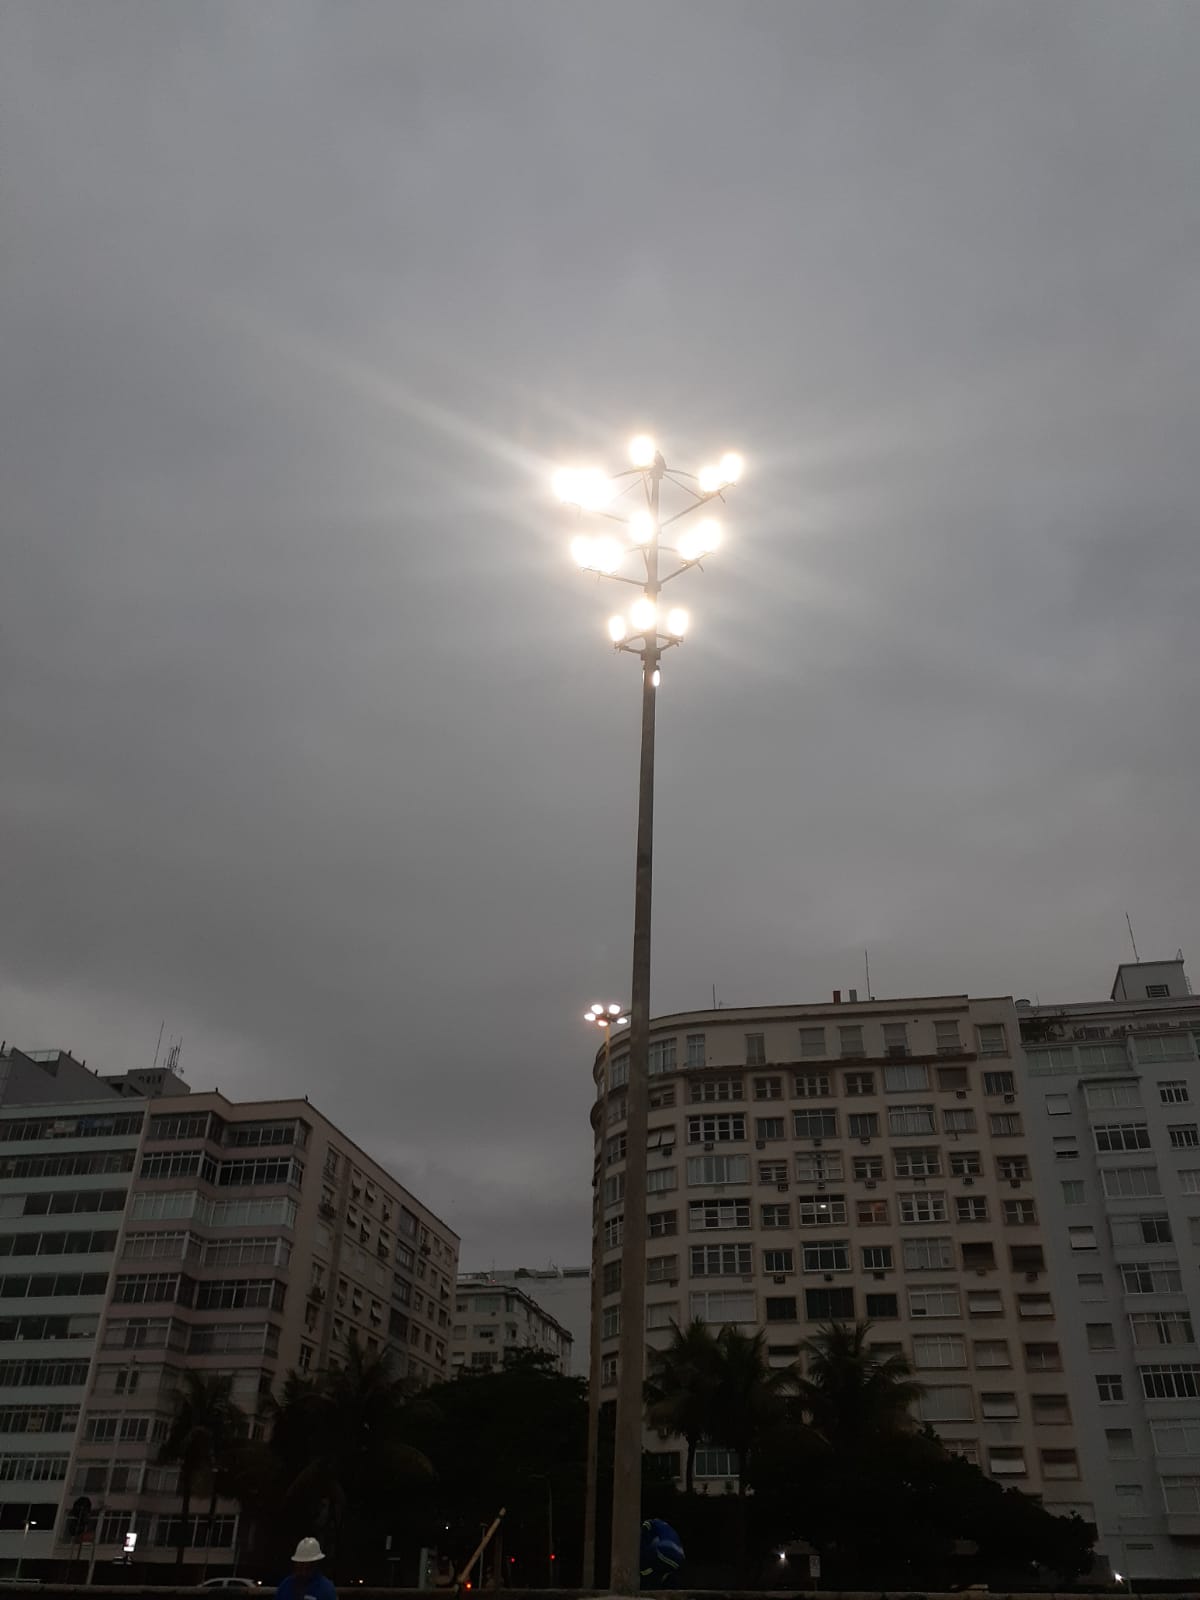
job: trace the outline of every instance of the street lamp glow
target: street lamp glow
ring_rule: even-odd
[[[721,541],[721,527],[714,519],[706,518],[681,534],[677,546],[680,557],[687,563],[696,562],[717,549]]]
[[[697,476],[702,493],[711,494],[718,492],[723,485],[720,466],[713,464],[702,468]]]
[[[676,638],[682,638],[686,632],[689,624],[689,614],[685,608],[677,607],[669,611],[666,618],[666,632]]]
[[[654,535],[656,527],[655,519],[647,509],[639,509],[630,516],[628,523],[628,535],[631,543],[641,546],[649,544]]]
[[[737,484],[744,469],[744,459],[739,453],[730,451],[724,455],[718,465],[724,484],[731,485]]]
[[[658,609],[654,601],[647,596],[642,596],[637,599],[630,608],[630,620],[637,631],[643,632],[653,627],[657,623]]]
[[[577,469],[565,468],[557,471],[552,480],[552,486],[556,495],[563,503],[575,506],[582,510],[598,510],[608,504],[615,492],[613,484],[604,472],[597,468]]]
[[[620,644],[626,637],[628,630],[626,619],[618,614],[614,614],[608,621],[608,633],[614,644]]]
[[[653,463],[657,453],[657,446],[655,441],[650,435],[638,435],[629,444],[629,457],[632,464],[638,468],[649,468]]]
[[[608,1010],[611,1015],[619,1016],[622,1008],[616,1004],[610,1004]]]
[[[593,542],[592,553],[592,569],[606,575],[611,575],[617,571],[624,557],[625,552],[619,541],[611,537],[600,537]]]
[[[657,689],[661,683],[661,670],[656,667],[652,674],[651,682],[653,687]]]
[[[590,1009],[593,1014],[598,1015],[602,1015],[605,1010],[604,1003],[596,1002],[592,1004]]]

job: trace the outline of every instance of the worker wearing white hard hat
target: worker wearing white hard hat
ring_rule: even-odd
[[[292,1573],[283,1580],[276,1592],[276,1600],[336,1600],[336,1590],[331,1580],[316,1567],[325,1557],[319,1542],[314,1536],[301,1538],[292,1556]]]

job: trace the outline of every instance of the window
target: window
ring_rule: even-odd
[[[1135,1455],[1132,1430],[1121,1428],[1105,1429],[1105,1437],[1107,1454],[1110,1459],[1132,1459]]]
[[[1095,1375],[1098,1398],[1101,1403],[1116,1403],[1124,1400],[1123,1383],[1123,1376],[1118,1373],[1104,1373]]]
[[[1092,1226],[1076,1226],[1068,1228],[1068,1239],[1071,1251],[1089,1251],[1097,1248],[1097,1241],[1095,1231]]]
[[[838,1027],[840,1053],[843,1058],[852,1057],[862,1057],[865,1053],[862,1025],[842,1025]]]
[[[856,1220],[858,1224],[864,1226],[887,1225],[889,1221],[889,1208],[886,1200],[860,1199],[856,1201]]]
[[[1053,1317],[1053,1308],[1050,1294],[1019,1294],[1017,1298],[1018,1316],[1022,1319],[1031,1319],[1049,1317]]]
[[[1086,1301],[1105,1301],[1107,1297],[1102,1273],[1090,1272],[1077,1274],[1077,1284],[1081,1292],[1082,1299]]]
[[[649,1257],[647,1261],[646,1283],[669,1282],[677,1280],[679,1273],[679,1259],[676,1254]]]
[[[1010,1246],[1010,1263],[1014,1271],[1039,1272],[1045,1270],[1045,1264],[1043,1248],[1040,1244]]]
[[[826,1056],[825,1041],[825,1032],[823,1027],[810,1027],[799,1028],[800,1054],[802,1059],[820,1058]]]
[[[796,1074],[793,1079],[793,1092],[797,1098],[827,1098],[831,1096],[831,1079],[827,1074],[821,1073]]]
[[[986,1198],[979,1196],[958,1196],[955,1201],[956,1219],[959,1223],[981,1222],[988,1220],[988,1211]]]
[[[1008,1343],[1003,1339],[974,1341],[974,1361],[977,1369],[1011,1368],[1011,1361]]]
[[[938,1054],[950,1054],[959,1052],[961,1048],[958,1019],[941,1019],[934,1022],[935,1046]]]
[[[1162,1421],[1151,1421],[1150,1430],[1156,1456],[1200,1456],[1200,1420],[1176,1418]]]
[[[761,1033],[746,1033],[745,1038],[745,1061],[748,1066],[766,1065],[765,1035]]]
[[[648,1228],[648,1237],[653,1238],[671,1236],[676,1234],[678,1230],[678,1219],[676,1210],[666,1210],[649,1213],[647,1218]]]
[[[686,1053],[686,1063],[688,1067],[703,1067],[706,1063],[706,1041],[704,1033],[691,1033],[686,1035],[685,1045]]]
[[[864,1271],[883,1271],[892,1269],[894,1263],[892,1246],[888,1245],[864,1246],[861,1250],[862,1266]]]
[[[872,1096],[875,1092],[875,1080],[874,1073],[869,1071],[848,1071],[844,1077],[844,1092],[849,1097],[859,1097]]]
[[[1197,1124],[1175,1124],[1168,1127],[1169,1140],[1172,1148],[1177,1149],[1188,1149],[1200,1146],[1200,1129]]]
[[[755,1301],[753,1292],[710,1291],[693,1291],[689,1297],[689,1313],[691,1318],[714,1324],[754,1322]]]
[[[770,1203],[761,1206],[761,1226],[765,1229],[786,1229],[790,1227],[791,1215],[790,1206],[786,1203]]]
[[[1090,1110],[1102,1110],[1136,1108],[1141,1106],[1140,1088],[1136,1079],[1089,1083],[1084,1086],[1085,1103]]]
[[[793,1322],[797,1320],[797,1300],[795,1296],[766,1296],[764,1300],[766,1322]]]
[[[988,1472],[994,1477],[1011,1477],[1024,1476],[1027,1472],[1023,1451],[1020,1447],[988,1445],[987,1454]]]
[[[1171,1035],[1143,1036],[1136,1039],[1136,1049],[1139,1062],[1148,1063],[1194,1059],[1194,1053],[1190,1037],[1185,1034]]]
[[[690,1272],[693,1277],[749,1276],[753,1270],[753,1250],[751,1245],[722,1245],[691,1246],[690,1253]]]
[[[1040,1451],[1043,1479],[1049,1481],[1063,1479],[1078,1479],[1080,1475],[1076,1450],[1064,1448],[1048,1448]],[[1058,1416],[1038,1415],[1039,1407],[1045,1413],[1057,1397],[1049,1396],[1034,1397],[1034,1421],[1053,1422],[1069,1419],[1069,1412],[1065,1419]],[[1064,1399],[1062,1409],[1067,1410]]]
[[[806,1273],[820,1273],[850,1270],[850,1244],[845,1240],[831,1241],[802,1245],[802,1270]]]
[[[1115,1340],[1113,1324],[1102,1322],[1088,1322],[1086,1326],[1086,1334],[1087,1346],[1089,1350],[1110,1350],[1115,1348]]]
[[[1003,1201],[1004,1222],[1008,1225],[1031,1225],[1036,1223],[1037,1219],[1035,1202],[1031,1199],[1021,1198]]]
[[[600,1374],[602,1386],[607,1387],[616,1386],[618,1370],[618,1358],[616,1354],[602,1356],[601,1362],[601,1370]],[[472,1365],[496,1365],[497,1352],[476,1352],[472,1357]],[[484,1357],[491,1357],[485,1362]]]
[[[1014,1136],[1023,1133],[1020,1115],[1015,1113],[993,1113],[989,1115],[990,1134],[994,1137]]]
[[[605,1219],[603,1238],[605,1249],[618,1248],[623,1242],[623,1215]]]
[[[939,1150],[935,1147],[900,1147],[893,1152],[894,1170],[896,1176],[906,1178],[924,1178],[941,1175],[941,1158]]]
[[[867,1293],[865,1300],[867,1319],[875,1321],[884,1320],[893,1320],[898,1318],[898,1297],[894,1294],[877,1294]]]
[[[1118,1514],[1123,1517],[1140,1517],[1145,1515],[1145,1499],[1142,1484],[1119,1484],[1114,1485]]]
[[[957,1177],[970,1176],[981,1176],[983,1171],[980,1155],[976,1150],[950,1153],[950,1171],[952,1175]]]
[[[903,1022],[883,1023],[883,1041],[885,1053],[890,1056],[901,1054],[907,1055],[909,1050],[907,1024]]]
[[[952,1134],[970,1133],[976,1131],[977,1125],[975,1111],[968,1109],[947,1109],[943,1111],[943,1127],[945,1132]]]
[[[751,1225],[751,1204],[748,1198],[727,1201],[711,1200],[689,1202],[688,1213],[689,1231],[739,1229],[748,1229]]]
[[[1083,1204],[1086,1198],[1085,1185],[1082,1181],[1068,1180],[1060,1183],[1064,1205],[1071,1206]]]
[[[1130,1314],[1130,1322],[1135,1345],[1140,1347],[1157,1345],[1194,1343],[1194,1334],[1190,1314],[1184,1311],[1141,1311]]]
[[[1101,1153],[1109,1153],[1141,1150],[1150,1148],[1149,1130],[1146,1124],[1130,1122],[1119,1123],[1097,1124],[1092,1128],[1096,1150]]]
[[[969,1083],[967,1069],[963,1066],[941,1066],[936,1069],[937,1088],[944,1092],[967,1090]]]
[[[975,1317],[984,1317],[1001,1316],[1003,1312],[1003,1303],[1001,1293],[995,1290],[967,1290],[967,1305],[968,1315]]]
[[[965,1368],[967,1364],[965,1339],[960,1335],[947,1333],[917,1334],[913,1336],[913,1364],[916,1369],[941,1368]]]
[[[762,1184],[787,1184],[789,1173],[787,1161],[760,1161],[757,1165],[757,1174],[758,1182]]]
[[[960,1292],[954,1287],[948,1287],[909,1290],[908,1296],[909,1314],[914,1317],[951,1317],[958,1318],[961,1314]]]
[[[1106,1197],[1136,1198],[1161,1195],[1162,1191],[1157,1167],[1151,1166],[1131,1166],[1103,1169],[1100,1174],[1103,1189]]]
[[[620,1332],[620,1305],[603,1307],[601,1337],[607,1339],[618,1337]]]
[[[648,1069],[650,1077],[676,1069],[676,1038],[666,1039],[652,1040],[649,1045],[649,1058]]]
[[[810,1111],[793,1111],[793,1125],[794,1135],[797,1139],[835,1137],[837,1133],[837,1114],[832,1111]]]
[[[878,1155],[854,1157],[852,1166],[853,1176],[856,1181],[878,1181],[884,1177],[882,1156]]]
[[[998,1096],[1015,1093],[1015,1074],[1010,1071],[990,1071],[983,1074],[984,1093],[988,1096]]]
[[[935,1133],[934,1106],[926,1104],[902,1104],[889,1108],[888,1113],[889,1131],[894,1136],[909,1136]]]
[[[1052,1141],[1053,1155],[1056,1160],[1079,1160],[1078,1140],[1073,1136],[1055,1136]]]
[[[1200,1513],[1200,1475],[1162,1477],[1162,1482],[1167,1515],[1179,1515],[1193,1517]]]
[[[797,1218],[799,1227],[820,1227],[845,1224],[848,1219],[845,1197],[841,1195],[828,1195],[818,1194],[814,1196],[801,1198],[797,1203]]]
[[[695,1451],[694,1474],[697,1479],[734,1479],[738,1476],[737,1469],[737,1460],[734,1452],[728,1449],[703,1446]]]
[[[1118,1269],[1121,1275],[1123,1291],[1128,1295],[1180,1293],[1183,1287],[1181,1270],[1177,1262],[1163,1260],[1120,1265]]]
[[[948,1217],[945,1192],[918,1190],[900,1192],[897,1197],[901,1223],[933,1223],[946,1221]]]
[[[709,1114],[689,1116],[687,1120],[687,1137],[689,1143],[713,1143],[745,1140],[746,1135],[746,1120],[743,1114]]]
[[[806,1320],[821,1322],[836,1321],[852,1321],[855,1315],[853,1290],[849,1288],[809,1289],[805,1291]]]
[[[982,1055],[1003,1055],[1008,1054],[1004,1024],[981,1024],[976,1027],[978,1046],[978,1053]]]
[[[715,1103],[741,1101],[744,1097],[744,1084],[741,1076],[726,1076],[724,1077],[703,1077],[695,1079],[689,1084],[689,1098],[691,1103]]]
[[[996,1263],[993,1243],[989,1241],[980,1241],[976,1242],[964,1242],[962,1248],[963,1271],[972,1270],[982,1273],[995,1269]]]
[[[928,1385],[924,1388],[918,1398],[916,1409],[919,1420],[927,1423],[968,1421],[973,1419],[973,1398],[971,1390],[965,1386]]]
[[[606,1165],[612,1165],[624,1160],[626,1155],[626,1137],[623,1133],[608,1139],[606,1143],[605,1155]]]
[[[1147,1365],[1138,1369],[1144,1395],[1147,1399],[1195,1399],[1200,1397],[1200,1365],[1192,1364],[1174,1365]]]
[[[688,1158],[686,1171],[688,1187],[696,1187],[730,1184],[744,1184],[749,1182],[749,1157],[744,1155],[725,1155],[708,1154]],[[786,1165],[782,1164],[781,1178],[786,1181]],[[763,1169],[760,1164],[760,1180]]]
[[[1011,1392],[986,1392],[981,1395],[981,1415],[986,1420],[1017,1420],[1020,1414],[1016,1394]]]
[[[1053,1093],[1045,1095],[1045,1103],[1047,1114],[1053,1116],[1070,1114],[1072,1108],[1070,1096],[1065,1093]]]
[[[666,1329],[678,1323],[679,1308],[677,1303],[656,1303],[648,1304],[646,1308],[646,1327],[648,1331]]]
[[[851,1138],[868,1139],[879,1135],[880,1130],[879,1116],[875,1113],[851,1113],[848,1117],[848,1133]]]
[[[903,1264],[906,1270],[949,1270],[954,1263],[950,1237],[935,1237],[906,1239],[902,1241]]]
[[[753,1090],[753,1096],[756,1101],[775,1101],[783,1098],[782,1078],[777,1076],[769,1077],[755,1077],[752,1084]]]
[[[883,1072],[884,1089],[886,1093],[919,1091],[929,1087],[928,1068],[923,1064],[907,1064],[890,1064],[884,1067]]]
[[[818,1151],[799,1153],[795,1156],[795,1174],[799,1183],[816,1183],[839,1180],[843,1177],[843,1161],[841,1153]]]
[[[1049,1342],[1025,1343],[1024,1349],[1025,1359],[1025,1370],[1030,1371],[1058,1371],[1062,1369],[1062,1363],[1060,1349],[1057,1343]]]
[[[672,1166],[652,1170],[647,1173],[645,1185],[647,1194],[671,1192],[677,1188],[677,1169]]]
[[[1172,1242],[1172,1230],[1168,1216],[1164,1213],[1146,1213],[1139,1218],[1143,1242],[1150,1244],[1167,1243]]]
[[[1161,1080],[1158,1085],[1160,1100],[1162,1104],[1179,1104],[1188,1103],[1190,1098],[1188,1086],[1186,1080]]]
[[[786,1124],[783,1116],[777,1117],[758,1117],[755,1122],[755,1136],[758,1141],[770,1141],[783,1140],[786,1136]]]
[[[764,1249],[762,1259],[762,1269],[765,1274],[773,1274],[790,1273],[794,1271],[794,1251],[790,1248]]]

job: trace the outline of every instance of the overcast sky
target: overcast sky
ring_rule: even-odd
[[[667,663],[661,699],[654,1009],[807,999],[859,983],[867,944],[876,995],[964,991],[1081,999],[1106,994],[1131,914],[1143,957],[1200,950],[1197,841],[1200,385],[1200,5],[1121,0],[626,3],[9,0],[0,15],[0,1035],[26,1047],[66,1046],[106,1071],[149,1065],[163,1020],[191,1083],[239,1098],[306,1093],[462,1232],[467,1266],[587,1260],[591,999],[628,996],[638,695],[635,664],[606,644],[611,597],[572,569],[547,477],[559,460],[622,462],[630,432],[649,427],[683,467],[735,445],[749,461],[720,560],[686,582],[694,634]]]

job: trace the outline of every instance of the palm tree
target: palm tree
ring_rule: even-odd
[[[731,1450],[738,1460],[738,1495],[744,1495],[751,1456],[765,1434],[784,1419],[787,1397],[797,1392],[798,1378],[792,1367],[772,1368],[767,1361],[765,1333],[746,1334],[734,1325],[723,1326],[717,1338],[716,1384],[711,1400],[707,1433],[713,1442]]]
[[[685,1488],[690,1493],[694,1486],[694,1468],[696,1447],[709,1433],[712,1419],[712,1404],[718,1381],[718,1342],[705,1322],[696,1318],[684,1330],[672,1323],[671,1343],[664,1349],[648,1351],[648,1372],[644,1387],[647,1421],[663,1433],[682,1437],[686,1442]]]
[[[210,1488],[208,1532],[210,1536],[217,1492],[217,1478],[232,1449],[246,1433],[246,1416],[232,1399],[232,1378],[189,1370],[174,1397],[174,1409],[168,1434],[159,1451],[159,1461],[165,1464],[179,1464],[180,1519],[176,1552],[176,1566],[182,1567],[187,1546],[192,1494],[199,1478],[207,1478]]]
[[[862,1444],[872,1437],[906,1431],[910,1427],[909,1408],[922,1392],[922,1385],[913,1378],[906,1358],[893,1354],[879,1360],[867,1343],[871,1323],[859,1322],[852,1325],[842,1323],[828,1324],[802,1346],[807,1358],[807,1375],[799,1384],[800,1397],[816,1431],[830,1444]]]

